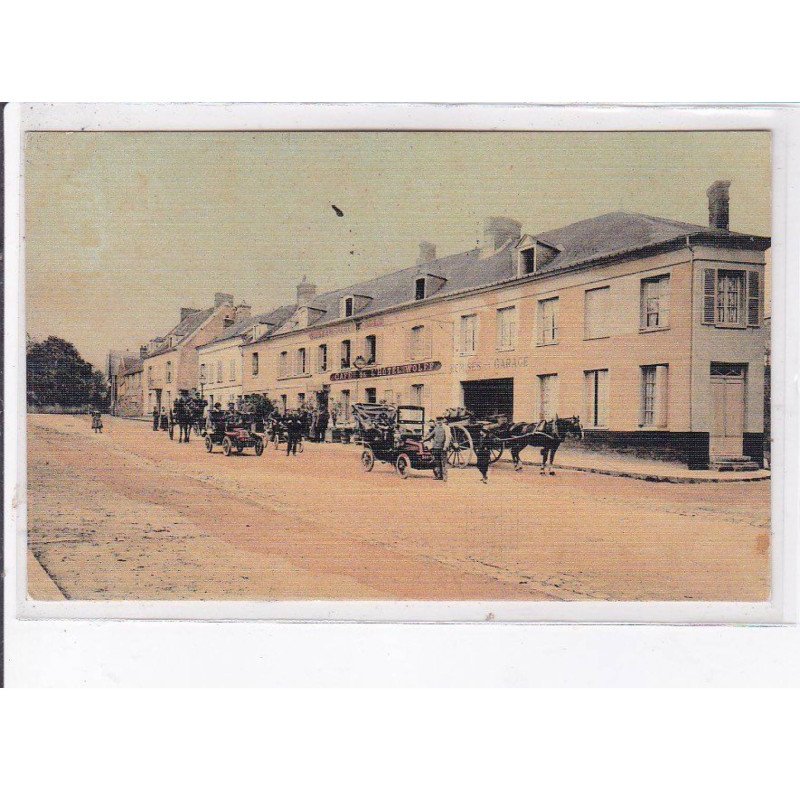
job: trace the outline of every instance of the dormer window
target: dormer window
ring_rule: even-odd
[[[521,270],[522,274],[533,274],[535,270],[535,246],[521,251],[520,258],[521,256]]]
[[[420,300],[425,298],[425,283],[426,285],[425,277],[418,277],[415,282],[415,299]]]
[[[353,315],[354,302],[353,297],[345,297],[344,300],[344,317],[352,317]]]

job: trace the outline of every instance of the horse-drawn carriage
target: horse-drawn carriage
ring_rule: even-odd
[[[399,475],[404,479],[410,476],[412,470],[432,470],[436,478],[440,477],[439,468],[430,452],[422,442],[425,430],[425,409],[420,406],[391,406],[378,404],[358,403],[352,406],[354,416],[363,446],[361,457],[362,468],[367,472],[372,470],[376,461],[392,464]]]
[[[222,451],[226,457],[232,455],[234,451],[238,454],[242,454],[245,449],[253,449],[256,456],[261,456],[264,451],[264,436],[254,430],[257,422],[246,414],[236,413],[232,415],[227,413],[213,412],[211,417],[209,429],[206,431],[204,439],[207,452],[212,453],[215,445],[221,445]]]
[[[201,437],[205,432],[205,408],[208,404],[207,400],[202,400],[198,397],[190,397],[184,395],[176,400],[168,418],[168,431],[170,439],[174,439],[174,433],[176,426],[179,430],[179,441],[188,443],[190,430]]]
[[[491,463],[498,461],[505,451],[509,451],[515,470],[521,469],[520,452],[528,446],[541,448],[542,461],[541,470],[543,475],[549,458],[550,474],[554,474],[553,461],[556,452],[567,434],[583,436],[579,417],[560,418],[532,423],[521,422],[515,423],[499,415],[490,420],[482,421],[475,420],[474,415],[464,409],[448,409],[445,416],[452,437],[447,456],[448,462],[452,467],[461,468],[475,464],[475,445],[483,435],[487,437]]]

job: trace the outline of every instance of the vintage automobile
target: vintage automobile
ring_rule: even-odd
[[[206,433],[204,439],[207,452],[212,453],[215,445],[221,445],[224,456],[230,456],[234,451],[238,454],[242,454],[244,450],[253,448],[256,456],[261,456],[264,451],[264,439],[263,435],[253,432],[253,423],[244,415],[240,414],[231,419],[227,414],[224,419],[212,419],[210,428]]]
[[[362,469],[367,472],[372,470],[376,461],[392,464],[401,478],[408,478],[412,470],[432,470],[436,478],[441,477],[430,451],[422,443],[425,428],[425,409],[419,406],[392,406],[376,404],[359,403],[352,406],[363,447],[361,458]]]

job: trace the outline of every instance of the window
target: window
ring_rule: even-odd
[[[351,344],[350,340],[343,340],[341,343],[341,369],[350,368],[351,358]]]
[[[497,309],[497,350],[511,350],[515,348],[516,342],[516,308],[513,306]]]
[[[608,370],[585,371],[585,400],[586,410],[585,417],[588,423],[588,427],[607,427],[608,423]]]
[[[344,299],[344,316],[349,317],[353,316],[353,311],[354,305],[352,297],[348,297]]]
[[[166,365],[166,383],[172,383],[172,362],[167,360]]]
[[[557,416],[558,410],[558,374],[546,374],[539,376],[539,388],[540,392],[539,415],[539,419],[549,420],[553,419]]]
[[[223,382],[223,365],[221,361],[218,361],[216,365],[217,369],[217,383]]]
[[[422,360],[425,356],[425,344],[424,340],[425,332],[425,328],[422,324],[412,327],[410,334],[410,357],[412,361],[417,361]]]
[[[365,388],[365,402],[374,404],[377,403],[377,389],[373,387],[368,387],[370,388]]]
[[[288,411],[288,397],[285,393],[280,396],[281,407],[284,414]]]
[[[471,314],[460,317],[460,353],[463,355],[474,354],[477,350],[478,318],[476,314]]]
[[[415,282],[415,299],[420,300],[425,298],[425,277],[418,277]]]
[[[328,351],[327,344],[322,344],[318,346],[317,357],[317,364],[318,372],[326,372],[328,367],[327,362],[328,355]]]
[[[703,323],[734,327],[758,326],[760,322],[760,273],[741,270],[724,270],[706,269],[704,273],[704,298]]]
[[[585,339],[603,338],[608,336],[608,300],[611,292],[608,286],[595,289],[587,290],[585,294],[585,326],[584,335]]]
[[[199,379],[200,383],[206,383],[206,364],[201,362],[199,370]]]
[[[279,354],[278,365],[278,377],[283,378],[287,377],[288,373],[288,351],[284,351]]]
[[[297,352],[296,369],[297,374],[303,375],[307,373],[307,369],[306,348],[299,348]]]
[[[350,390],[342,390],[341,395],[341,404],[343,408],[343,412],[345,421],[349,421],[351,416],[350,394]]]
[[[259,369],[259,352],[253,352],[251,356],[251,372],[253,376],[258,375]]]
[[[640,316],[640,328],[644,330],[649,329],[666,328],[669,324],[669,276],[658,276],[658,277],[642,279],[641,283]]]
[[[306,396],[305,393],[298,393],[297,399],[298,405],[298,407],[302,407],[304,405]]]
[[[390,389],[386,389],[383,393],[382,401],[384,404],[391,405],[394,401],[394,392]]]
[[[532,274],[535,270],[535,248],[529,248],[521,251],[521,258],[522,274]]]
[[[368,364],[375,364],[377,360],[377,340],[375,335],[369,335],[365,337],[365,348],[364,357]]]
[[[668,369],[667,365],[648,365],[641,367],[641,386],[640,425],[644,427],[667,427],[667,379]]]
[[[558,343],[558,297],[539,301],[538,306],[539,313],[538,317],[539,321],[538,342],[541,345]]]
[[[235,359],[231,359],[229,363],[229,377],[230,381],[236,381],[236,363]]]
[[[424,384],[415,384],[411,386],[410,397],[410,405],[423,406],[423,400]]]

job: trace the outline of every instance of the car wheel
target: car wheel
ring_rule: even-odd
[[[411,469],[411,463],[409,457],[405,453],[401,453],[396,460],[396,469],[401,478],[405,479],[409,476]]]
[[[362,452],[361,457],[361,461],[362,467],[365,472],[368,472],[372,470],[374,466],[375,460],[374,454],[371,448],[367,447]]]
[[[206,436],[205,439],[205,445],[206,449],[209,453],[213,452],[213,444],[212,440],[210,436]]]
[[[226,457],[230,456],[233,448],[231,440],[227,437],[223,438],[222,446],[223,452]]]

